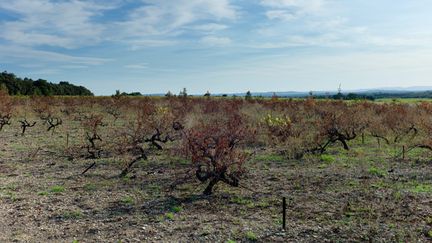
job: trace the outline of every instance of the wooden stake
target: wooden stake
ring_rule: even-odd
[[[286,228],[286,197],[283,197],[282,208],[283,206],[283,213],[282,217],[283,216],[282,218],[283,230],[287,229]]]

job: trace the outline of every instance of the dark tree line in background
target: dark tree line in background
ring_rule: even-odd
[[[16,76],[15,74],[4,71],[5,72],[0,73],[0,88],[8,91],[9,95],[26,95],[49,96],[53,95],[78,96],[93,96],[92,92],[86,88],[82,86],[77,86],[64,81],[60,82],[59,84],[55,84],[42,79],[34,80],[27,78],[22,79]]]

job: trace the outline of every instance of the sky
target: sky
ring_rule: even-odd
[[[178,92],[185,87],[190,94],[219,93],[283,91],[337,90],[340,83],[343,90],[389,87],[432,86],[432,3],[428,0],[211,0],[0,0],[0,69],[15,73],[18,77],[41,78],[53,82],[66,81],[85,86],[98,95],[111,95],[117,90],[128,92],[155,93]]]

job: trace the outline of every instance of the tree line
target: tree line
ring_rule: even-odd
[[[0,89],[6,90],[10,95],[23,95],[50,96],[54,95],[65,96],[93,96],[92,92],[86,88],[82,86],[77,86],[65,81],[62,81],[57,84],[56,83],[52,83],[42,79],[34,80],[27,78],[22,79],[22,78],[16,76],[15,74],[5,71],[0,74]]]

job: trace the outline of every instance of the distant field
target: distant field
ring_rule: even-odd
[[[394,99],[388,98],[384,98],[386,99],[378,99],[374,101],[377,102],[386,102],[384,103],[393,102],[410,103],[417,103],[425,101],[426,102],[432,102],[432,99],[430,98],[398,98]]]

